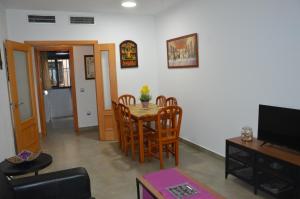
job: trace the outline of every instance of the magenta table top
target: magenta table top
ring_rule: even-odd
[[[167,189],[168,187],[175,186],[180,184],[187,183],[192,186],[192,188],[196,190],[198,193],[192,196],[186,197],[184,198],[193,199],[216,199],[216,197],[214,196],[204,188],[195,183],[191,180],[185,176],[184,176],[177,170],[173,168],[172,169],[168,169],[159,171],[144,175],[143,177],[157,190],[167,199],[175,199],[175,198]],[[152,197],[148,192],[148,191],[144,189],[143,192],[143,199],[152,199]]]

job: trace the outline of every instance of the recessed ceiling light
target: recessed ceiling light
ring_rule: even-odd
[[[129,8],[135,7],[136,5],[136,1],[134,0],[123,0],[121,5],[124,7]]]
[[[57,52],[56,55],[69,55],[69,52]]]

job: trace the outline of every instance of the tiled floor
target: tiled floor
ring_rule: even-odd
[[[119,149],[118,143],[114,142],[98,142],[98,135],[96,130],[87,130],[80,133],[80,137],[76,135],[72,128],[72,120],[60,120],[53,123],[48,130],[48,134],[47,138],[42,140],[42,145],[43,151],[53,155],[53,162],[48,168],[43,170],[41,173],[82,166],[86,168],[90,176],[93,196],[99,199],[132,199],[136,198],[135,177],[150,172],[155,171],[159,169],[159,163],[157,159],[148,160],[142,165],[123,154]],[[206,184],[229,199],[251,199],[272,198],[260,192],[257,196],[253,194],[253,188],[230,175],[226,181],[224,177],[224,161],[205,152],[202,152],[182,143],[180,146],[180,168],[185,171],[196,179]],[[171,158],[166,163],[167,168],[173,167],[175,159]]]

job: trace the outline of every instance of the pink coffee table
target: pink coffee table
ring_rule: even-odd
[[[225,199],[225,198],[211,189],[207,186],[193,179],[189,176],[185,174],[180,170],[176,168],[171,168],[173,169],[168,169],[162,170],[141,176],[136,178],[137,190],[138,199],[142,198],[141,197],[140,188],[140,184],[143,188],[142,193],[144,199],[177,199],[166,189],[169,187],[175,186],[180,184],[187,183],[193,187],[198,193],[192,196],[189,196],[188,199]]]

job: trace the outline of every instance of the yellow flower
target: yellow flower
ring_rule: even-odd
[[[148,95],[150,93],[150,89],[149,89],[148,85],[144,85],[141,89],[140,91],[142,95]]]

